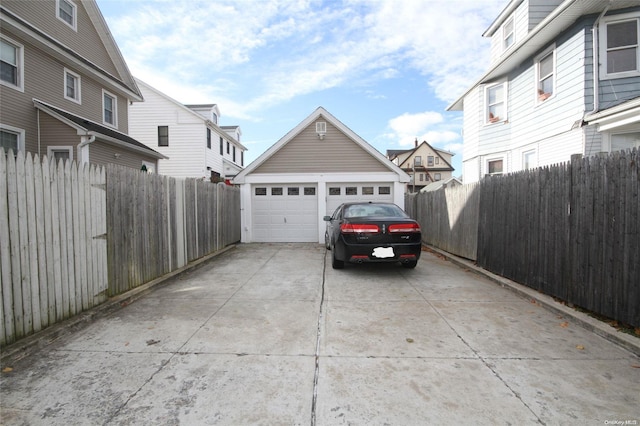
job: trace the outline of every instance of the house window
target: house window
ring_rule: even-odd
[[[208,149],[211,149],[211,129],[207,128],[206,130],[207,146]]]
[[[2,85],[23,91],[23,46],[13,42],[3,37],[0,40],[0,82]]]
[[[219,141],[220,155],[222,156],[224,153],[223,149],[224,143],[224,141],[222,137],[220,137]]]
[[[158,126],[158,146],[166,147],[169,146],[169,127],[167,126]]]
[[[117,98],[113,95],[103,90],[103,122],[114,127],[117,127]]]
[[[640,72],[639,64],[640,60],[639,32],[640,18],[625,19],[628,15],[620,15],[610,18],[608,23],[605,18],[604,32],[601,33],[602,45],[605,67],[605,77],[618,77],[637,76]]]
[[[506,93],[506,82],[486,87],[486,123],[489,124],[507,120],[506,119],[505,94]]]
[[[441,158],[437,157],[435,159],[435,164],[440,164],[440,159]]]
[[[523,170],[530,169],[534,167],[535,167],[535,151],[528,151],[523,153]]]
[[[65,69],[64,72],[64,98],[77,103],[81,103],[81,98],[80,94],[81,86],[80,87],[81,80],[79,75],[69,70]]]
[[[630,132],[632,133],[614,134],[610,135],[610,151],[612,152],[636,148],[640,148],[640,132]]]
[[[538,102],[543,102],[553,95],[555,83],[555,49],[552,48],[551,50],[544,53],[536,59],[536,91]]]
[[[54,159],[56,165],[60,161],[73,161],[73,146],[47,146],[47,155],[49,159]]]
[[[244,151],[241,151],[241,164],[239,165],[244,166]]]
[[[56,3],[57,17],[77,32],[77,9],[75,4],[70,0],[57,0]]]
[[[232,148],[232,161],[235,162],[236,162],[236,148],[234,145]]]
[[[317,122],[315,123],[316,127],[316,133],[320,135],[321,134],[326,134],[326,122]]]
[[[431,167],[434,165],[434,156],[428,156],[427,159],[427,164],[430,168]]]
[[[217,125],[218,123],[218,115],[214,112],[212,112],[212,122]]]
[[[440,181],[441,179],[441,173],[435,173],[434,176],[434,180],[436,181]]]
[[[514,20],[513,15],[505,22],[502,28],[503,46],[503,50],[506,50],[513,45],[515,41]]]
[[[156,166],[154,162],[144,161],[144,159],[141,163],[141,170],[145,171],[148,173],[155,173],[155,166]]]
[[[489,160],[488,163],[488,174],[493,175],[498,175],[503,173],[503,160],[501,159],[497,159],[495,160]]]
[[[420,173],[419,176],[419,181],[423,182],[424,180],[424,174]]]
[[[419,167],[422,166],[422,161],[421,156],[415,156],[414,159],[414,165],[415,167]]]
[[[226,153],[229,154],[230,152],[230,143],[228,140],[226,143]]]
[[[0,125],[0,149],[4,149],[7,154],[9,150],[12,150],[15,156],[19,151],[24,150],[24,140],[25,132],[24,130],[15,128],[11,126]]]

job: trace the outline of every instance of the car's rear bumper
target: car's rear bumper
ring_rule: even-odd
[[[368,263],[373,262],[377,263],[384,262],[409,262],[416,261],[420,258],[422,245],[418,242],[399,244],[349,244],[342,240],[335,247],[336,252],[335,254],[337,259],[352,263]]]

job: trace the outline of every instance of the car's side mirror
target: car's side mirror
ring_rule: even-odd
[[[332,217],[331,219],[331,216],[324,216],[323,219],[325,221],[331,221]]]

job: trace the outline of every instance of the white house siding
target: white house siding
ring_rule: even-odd
[[[138,84],[145,99],[143,103],[134,103],[130,108],[130,124],[129,135],[144,144],[168,157],[168,160],[159,160],[158,173],[181,178],[207,178],[211,175],[207,167],[222,174],[222,159],[218,153],[219,147],[219,137],[216,132],[212,130],[212,147],[208,149],[206,143],[206,125],[205,120],[195,113],[190,111],[153,90],[149,90],[144,84]],[[158,126],[169,126],[169,147],[158,147]]]
[[[462,156],[463,164],[468,161],[477,157],[479,153],[479,133],[481,125],[482,108],[480,106],[480,95],[483,88],[478,88],[472,89],[464,99],[463,119],[464,125],[464,140]],[[466,169],[462,174],[466,182]]]

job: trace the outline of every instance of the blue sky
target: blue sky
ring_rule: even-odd
[[[489,40],[480,36],[507,4],[506,0],[193,0],[96,0],[133,75],[182,103],[217,103],[221,112],[220,125],[239,125],[243,133],[241,142],[248,148],[245,165],[251,162],[321,105],[383,154],[389,149],[409,149],[415,139],[428,141],[432,146],[455,153],[453,164],[456,176],[461,175],[462,153],[462,118],[460,113],[444,111],[446,107],[474,83],[488,67]]]

